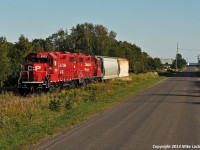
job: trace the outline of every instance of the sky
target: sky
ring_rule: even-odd
[[[13,43],[17,42],[20,35],[22,34],[30,40],[37,38],[46,38],[60,29],[68,30],[69,33],[72,27],[85,22],[104,25],[109,31],[114,30],[117,34],[116,40],[127,41],[140,47],[141,47],[142,51],[147,52],[151,57],[168,58],[175,58],[177,50],[177,42],[178,44],[178,52],[189,62],[197,62],[197,57],[200,56],[200,0],[33,0],[0,0],[0,36],[6,37],[7,41]]]

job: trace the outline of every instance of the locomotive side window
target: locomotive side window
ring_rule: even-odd
[[[40,63],[47,63],[47,58],[41,58],[39,59]]]
[[[53,66],[53,61],[50,57],[50,59],[48,59],[49,66]]]
[[[79,62],[83,62],[85,60],[83,58],[79,58]]]
[[[66,56],[64,56],[60,59],[66,59]]]
[[[74,57],[70,57],[69,62],[74,62]]]

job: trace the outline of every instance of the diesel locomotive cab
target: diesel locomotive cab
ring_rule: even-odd
[[[20,76],[18,82],[18,86],[19,92],[23,94],[24,93],[35,92],[39,92],[45,90],[45,91],[49,89],[50,83],[49,84],[48,66],[48,53],[42,52],[40,53],[30,53],[30,54],[26,56],[25,60],[24,69],[25,70],[21,71]]]

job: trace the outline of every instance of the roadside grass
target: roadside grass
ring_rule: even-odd
[[[119,103],[127,98],[136,94],[164,78],[163,76],[160,76],[156,73],[147,73],[145,74],[132,74],[128,77],[119,79],[111,80],[110,82],[104,83],[90,84],[85,87],[82,87],[78,89],[67,90],[63,90],[59,93],[49,94],[42,94],[38,96],[33,96],[24,98],[16,96],[11,93],[4,93],[0,95],[0,149],[28,149],[32,147],[43,139],[47,138],[64,129],[68,129],[90,118],[96,114],[100,112],[104,111]]]
[[[195,68],[196,74],[199,78],[200,74],[200,67],[197,67]]]

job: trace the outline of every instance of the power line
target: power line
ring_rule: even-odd
[[[200,50],[196,49],[192,49],[184,48],[178,48],[179,50],[190,51],[200,51]]]

